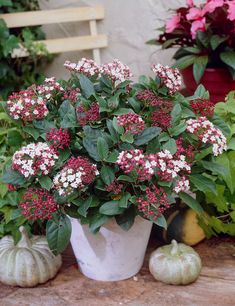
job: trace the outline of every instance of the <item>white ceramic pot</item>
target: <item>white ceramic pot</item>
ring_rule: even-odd
[[[96,234],[91,233],[87,225],[81,225],[78,219],[71,218],[72,228],[71,244],[81,272],[86,276],[94,280],[107,281],[115,281],[127,279],[137,274],[142,267],[147,246],[152,226],[152,222],[146,220],[138,216],[135,220],[134,224],[129,231],[124,231],[116,223],[115,219],[111,219],[108,223],[101,227],[99,232]]]

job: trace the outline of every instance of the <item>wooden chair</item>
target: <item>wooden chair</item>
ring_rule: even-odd
[[[57,9],[37,11],[14,13],[4,14],[0,14],[0,18],[4,19],[8,27],[9,28],[13,28],[60,23],[66,23],[87,21],[89,22],[90,34],[85,36],[68,37],[53,39],[48,39],[41,41],[36,41],[35,43],[41,42],[44,43],[49,53],[55,54],[56,53],[60,53],[72,51],[89,50],[93,50],[93,59],[100,65],[100,48],[107,47],[107,35],[97,33],[97,20],[101,20],[104,19],[104,8],[101,6],[95,6],[93,7],[78,7]],[[13,53],[12,57],[24,57],[28,56],[27,50],[23,48],[16,48]]]

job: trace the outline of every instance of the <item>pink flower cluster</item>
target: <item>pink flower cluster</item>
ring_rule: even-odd
[[[160,127],[163,131],[165,131],[169,128],[171,127],[171,122],[172,118],[170,113],[165,111],[161,109],[157,109],[151,113],[150,119],[152,123],[152,126]]]
[[[47,116],[48,112],[45,99],[37,95],[33,87],[30,87],[26,90],[24,90],[17,93],[13,93],[9,98],[7,102],[7,106],[11,117],[16,120],[20,119],[24,121],[42,120],[43,118]]]
[[[214,107],[215,107],[214,103],[208,100],[204,99],[197,99],[192,101],[191,101],[190,105],[196,115],[206,116],[207,117],[213,117],[214,111]]]
[[[146,195],[143,196],[137,199],[138,206],[138,210],[142,213],[144,217],[150,220],[155,220],[165,212],[170,206],[169,201],[165,192],[163,188],[158,188],[157,186],[153,185],[146,189]]]
[[[143,119],[138,115],[134,113],[129,113],[125,114],[117,116],[117,121],[118,125],[123,127],[125,132],[125,134],[127,134],[129,133],[133,135],[136,135],[142,132],[145,128],[145,124]]]
[[[100,120],[100,111],[99,104],[93,102],[90,106],[89,110],[85,108],[83,104],[79,104],[81,105],[77,108],[77,117],[78,121],[81,126],[85,126],[88,122],[95,122]]]
[[[198,31],[206,31],[206,19],[207,15],[213,13],[217,8],[222,7],[227,11],[227,16],[228,20],[233,21],[235,20],[235,0],[207,0],[206,3],[201,5],[197,7],[192,0],[188,0],[187,3],[189,8],[186,17],[187,21],[191,22],[191,35],[194,40]],[[166,33],[172,33],[176,29],[182,27],[183,21],[180,19],[184,17],[179,12],[166,22]]]
[[[90,59],[83,58],[77,63],[73,63],[67,60],[64,64],[64,67],[70,71],[72,71],[76,73],[80,73],[90,77],[94,75],[99,74],[100,70],[100,68],[99,66],[94,60]]]
[[[129,67],[120,61],[116,59],[112,62],[110,63],[106,63],[102,65],[99,65],[94,61],[90,59],[82,58],[82,60],[77,63],[71,63],[70,61],[66,61],[64,65],[67,69],[74,72],[83,74],[89,77],[93,76],[94,75],[101,75],[103,74],[109,77],[110,77],[113,82],[119,81],[122,82],[129,79],[132,75],[132,74]]]
[[[212,144],[212,147],[214,156],[217,156],[223,153],[223,151],[227,150],[227,143],[226,138],[221,131],[221,130],[214,126],[215,125],[211,122],[205,117],[200,117],[197,119],[191,119],[187,120],[186,125],[187,123],[187,132],[194,134],[204,143],[208,144]]]
[[[142,150],[134,149],[129,151],[123,151],[120,153],[116,162],[124,173],[127,174],[131,173],[136,176],[136,179],[140,181],[151,180],[154,174],[154,173],[158,174],[160,180],[169,182],[182,179],[182,177],[191,172],[191,166],[187,163],[185,155],[180,155],[179,157],[172,155],[169,151],[165,150],[159,152],[155,154],[144,155]],[[174,190],[177,191],[178,189]]]
[[[81,190],[87,185],[93,182],[95,178],[99,173],[95,164],[92,164],[87,158],[78,156],[80,157],[72,157],[58,174],[54,178],[53,182],[53,186],[58,192],[62,196],[66,196],[72,193],[76,190]]]
[[[35,189],[29,188],[23,196],[23,200],[19,205],[22,214],[26,219],[34,221],[39,220],[49,220],[53,218],[53,212],[54,214],[57,210],[57,205],[53,198],[49,193],[49,192],[43,189]]]
[[[68,130],[63,128],[57,129],[54,128],[52,129],[46,133],[46,139],[50,144],[52,148],[56,151],[59,149],[63,150],[64,149],[67,147],[69,147],[70,141],[70,136]]]
[[[179,155],[181,156],[173,155],[167,150],[162,150],[164,151],[157,152],[155,156],[157,163],[158,171],[157,173],[160,179],[160,180],[165,181],[169,181],[169,182],[175,179],[183,174],[187,173],[187,174],[191,173],[191,167],[186,160],[186,159],[185,155]]]
[[[108,76],[112,79],[113,83],[114,82],[118,81],[123,82],[133,76],[131,72],[129,67],[117,59],[116,59],[109,63],[108,63],[101,65],[100,69],[100,73]]]
[[[78,100],[78,94],[80,93],[80,89],[78,87],[74,88],[72,88],[68,87],[64,93],[62,99],[64,100],[68,100],[72,102],[72,103],[76,103]]]
[[[13,169],[19,172],[26,178],[33,176],[40,175],[48,175],[51,169],[55,164],[58,157],[57,153],[45,143],[40,142],[36,144],[32,143],[27,145],[28,146],[23,147],[18,151],[15,152],[12,159],[12,165]]]
[[[61,85],[57,82],[55,77],[50,77],[52,78],[47,78],[45,79],[43,84],[38,86],[37,87],[37,93],[47,100],[50,100],[53,94],[60,92],[63,92],[64,90]]]
[[[134,149],[133,149],[129,151],[123,151],[120,153],[116,162],[120,167],[126,175],[127,174],[131,173],[137,176],[138,181],[150,180],[152,177],[154,173],[154,169],[157,165],[156,161],[154,160],[155,159],[151,160],[147,158],[149,157],[144,155],[142,150]]]
[[[160,64],[158,64],[152,66],[152,70],[162,81],[164,85],[168,88],[170,96],[171,95],[172,95],[178,91],[179,91],[180,88],[182,83],[180,73],[178,69],[169,68],[168,66],[164,66]]]
[[[175,185],[174,190],[177,194],[181,192],[186,192],[190,190],[190,183],[188,179],[187,180],[186,176],[182,176],[181,178],[177,180]]]
[[[115,179],[112,183],[107,186],[106,185],[106,190],[107,192],[111,192],[116,195],[121,193],[123,189],[123,184],[120,183]]]

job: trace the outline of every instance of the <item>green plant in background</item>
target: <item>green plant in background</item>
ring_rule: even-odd
[[[43,75],[37,71],[39,67],[44,62],[50,60],[51,58],[46,49],[44,44],[40,43],[35,44],[35,41],[45,39],[45,33],[42,31],[40,26],[23,28],[8,29],[4,20],[0,19],[0,98],[5,99],[13,91],[28,87],[30,84],[39,82],[43,79]],[[17,12],[39,10],[39,5],[38,0],[20,0],[16,1],[6,0],[0,0],[0,14]],[[14,58],[12,56],[12,51],[20,46],[21,46],[26,49],[29,55],[28,57]]]
[[[18,191],[8,192],[8,186],[5,184],[0,182],[0,237],[1,237],[7,234],[11,234],[17,239],[19,238],[18,227],[21,225],[26,223],[26,220],[20,215],[18,207],[18,201],[21,195]],[[5,103],[1,101],[0,108],[0,177],[1,177],[5,168],[10,161],[13,154],[15,150],[19,148],[24,142],[24,136],[18,127],[20,125],[10,118],[5,111]]]
[[[213,179],[216,185],[217,195],[207,192],[203,193],[200,195],[206,204],[206,208],[209,214],[206,218],[206,220],[200,220],[200,224],[208,236],[219,234],[227,234],[235,236],[235,91],[228,94],[225,102],[218,103],[215,107],[215,114],[223,119],[230,128],[230,134],[228,137],[228,150],[218,157],[214,157],[210,160],[204,159],[201,163],[207,171],[206,175]]]

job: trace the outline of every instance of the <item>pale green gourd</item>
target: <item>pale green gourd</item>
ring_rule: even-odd
[[[194,282],[198,277],[201,271],[202,265],[199,255],[195,252],[193,248],[182,243],[178,243],[173,239],[170,245],[166,245],[157,249],[151,254],[149,264],[149,268],[151,273],[155,279],[163,282],[168,284],[179,285],[185,285]]]
[[[56,256],[52,253],[44,236],[33,236],[30,240],[24,226],[20,227],[21,237],[20,241],[15,246],[13,236],[5,236],[0,241],[0,281],[5,284],[14,286],[27,287],[32,287],[45,282],[55,276],[62,264],[61,256]]]

